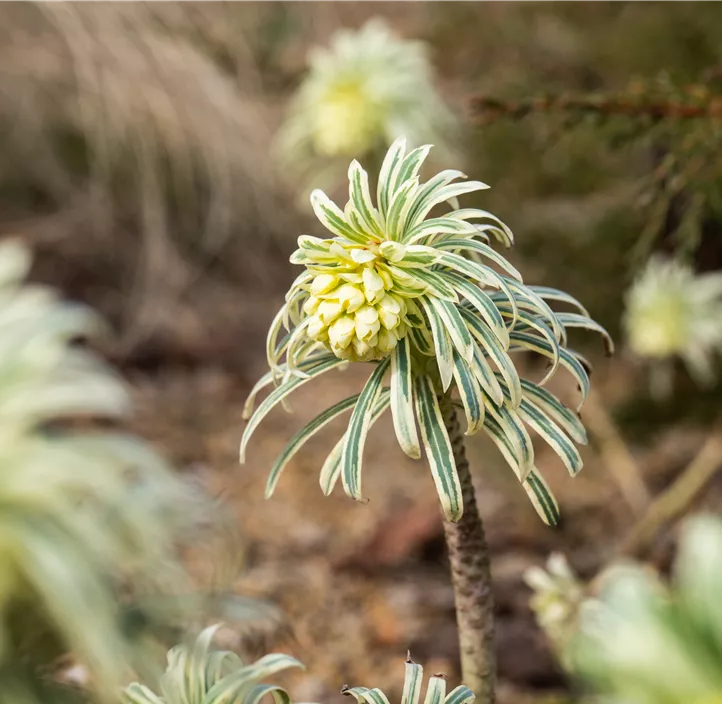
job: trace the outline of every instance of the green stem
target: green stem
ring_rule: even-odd
[[[494,704],[496,670],[494,646],[494,607],[491,586],[490,558],[482,521],[477,506],[473,484],[465,451],[463,436],[451,398],[447,395],[439,398],[446,428],[452,447],[463,498],[464,514],[457,523],[443,521],[450,563],[456,610],[460,649],[462,681],[476,694],[476,704]]]

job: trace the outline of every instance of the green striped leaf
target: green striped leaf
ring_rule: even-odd
[[[477,345],[474,346],[474,358],[469,366],[472,372],[479,383],[482,389],[497,405],[501,405],[503,401],[503,393],[498,381],[491,367],[483,354]]]
[[[506,350],[509,345],[509,333],[497,306],[489,295],[484,292],[475,284],[469,281],[456,272],[448,271],[445,276],[459,293],[476,309]]]
[[[463,250],[475,252],[492,261],[509,274],[512,278],[521,283],[522,279],[521,275],[518,270],[501,255],[494,250],[489,245],[470,239],[446,239],[436,246],[440,249]]]
[[[419,299],[425,311],[428,318],[432,334],[434,345],[434,349],[441,380],[443,392],[449,389],[453,376],[453,350],[450,338],[441,318],[436,311],[428,297],[423,297]]]
[[[132,683],[123,691],[123,701],[127,704],[165,704],[165,702],[152,692],[150,689],[143,685],[136,683]]]
[[[614,343],[612,338],[603,326],[586,316],[572,313],[563,313],[556,313],[556,316],[561,324],[566,328],[574,327],[588,329],[597,332],[602,336],[605,346],[605,353],[610,357],[614,352]]]
[[[579,386],[581,397],[577,410],[581,407],[589,392],[590,386],[589,376],[577,357],[564,348],[559,348],[559,354],[560,364],[566,368],[574,377]],[[554,351],[548,343],[536,336],[514,331],[510,335],[512,345],[511,350],[518,349],[529,350],[550,358],[554,359]]]
[[[534,507],[538,514],[547,525],[554,526],[558,524],[560,516],[558,504],[556,500],[542,476],[535,468],[528,476],[523,485]]]
[[[409,219],[409,225],[413,227],[426,217],[429,212],[434,206],[451,200],[465,194],[489,188],[489,186],[479,181],[468,181],[460,183],[452,183],[447,185],[443,185],[431,191],[419,202],[416,205],[413,212],[413,219]]]
[[[267,480],[265,492],[265,497],[269,498],[273,493],[282,472],[290,460],[311,437],[334,419],[353,407],[359,398],[358,394],[341,401],[325,410],[295,434],[275,461]]]
[[[423,220],[426,215],[419,217],[418,214],[425,205],[428,200],[433,197],[435,191],[444,186],[459,178],[467,178],[463,172],[456,170],[448,169],[437,174],[420,186],[414,197],[414,201],[407,220],[408,228],[413,228]]]
[[[467,365],[458,354],[454,354],[454,377],[464,409],[467,422],[467,428],[466,435],[475,434],[483,424],[484,410],[482,391],[478,381]]]
[[[424,704],[444,704],[444,702],[446,691],[446,683],[443,677],[434,676],[429,679],[426,695],[424,700]]]
[[[405,454],[415,459],[421,458],[421,451],[416,426],[413,397],[413,380],[411,366],[411,347],[408,337],[404,337],[398,343],[391,357],[390,403],[392,412],[394,429],[398,442]]]
[[[469,704],[475,700],[475,696],[469,688],[463,685],[460,685],[453,690],[446,697],[444,704]]]
[[[427,157],[433,145],[424,145],[413,150],[405,157],[402,163],[397,176],[397,183],[401,184],[410,179],[417,177],[420,169],[423,163]]]
[[[276,704],[292,704],[292,700],[288,692],[280,686],[267,684],[258,684],[251,688],[249,692],[243,696],[242,700],[243,704],[258,704],[266,696],[271,695]]]
[[[451,215],[446,217],[431,218],[423,221],[408,231],[404,236],[403,241],[410,244],[417,242],[427,237],[442,235],[451,235],[472,234],[476,231],[473,225],[456,219]]]
[[[522,482],[534,465],[534,451],[531,438],[522,421],[516,411],[508,407],[506,402],[499,407],[487,400],[486,405],[486,417],[491,416],[508,439],[510,449],[516,458],[516,462],[513,468],[518,468],[520,473],[517,475]]]
[[[371,689],[364,687],[356,687],[352,688],[344,688],[341,692],[345,695],[353,696],[359,704],[389,704],[388,700],[383,692],[378,688]]]
[[[270,654],[263,657],[251,665],[246,666],[229,674],[210,688],[203,699],[206,704],[220,704],[224,702],[231,701],[238,695],[238,688],[246,686],[249,681],[258,681],[287,668],[296,667],[303,669],[303,665],[294,658],[281,654]]]
[[[422,666],[409,660],[405,661],[405,675],[402,695],[401,704],[418,704],[420,696],[423,677],[423,670]]]
[[[528,400],[522,398],[522,402],[518,410],[519,416],[543,438],[560,458],[566,467],[571,476],[575,476],[581,469],[583,465],[582,459],[576,447],[563,431],[551,419]]]
[[[416,400],[416,408],[421,430],[422,439],[441,504],[446,520],[457,522],[463,514],[463,501],[452,449],[445,427],[443,418],[431,380],[426,375],[415,378]]]
[[[437,298],[450,301],[454,303],[458,303],[458,297],[454,290],[440,273],[427,269],[413,269],[405,271],[408,275],[411,271],[413,278],[425,285],[427,293]],[[401,270],[397,267],[393,267],[397,271]]]
[[[521,386],[519,376],[513,363],[499,341],[491,332],[487,326],[472,313],[464,308],[460,308],[460,313],[467,323],[471,333],[478,341],[499,370],[511,394],[511,402],[514,407],[518,406],[521,400]]]
[[[475,281],[485,285],[500,289],[504,294],[516,316],[517,304],[515,297],[505,278],[489,267],[470,260],[452,252],[443,252],[439,259],[439,263],[461,273]],[[512,321],[512,328],[515,323],[516,317]]]
[[[480,209],[471,208],[458,210],[454,212],[454,217],[460,220],[468,221],[473,220],[490,220],[498,225],[497,232],[500,239],[507,248],[512,246],[514,239],[513,233],[509,227],[502,221],[491,213]]]
[[[325,496],[328,496],[332,492],[337,482],[341,472],[341,460],[346,438],[346,433],[344,433],[327,457],[321,470],[320,477],[320,485]],[[369,424],[369,431],[374,424],[387,409],[390,402],[388,389],[383,389],[376,402]]]
[[[247,445],[253,433],[263,419],[274,407],[291,393],[311,379],[340,366],[345,362],[332,355],[328,355],[315,360],[315,364],[304,368],[305,377],[292,377],[273,390],[259,406],[249,421],[243,433],[240,449],[240,463],[244,464]]]
[[[361,487],[361,480],[362,458],[364,445],[368,432],[371,412],[382,388],[382,381],[390,362],[389,357],[377,364],[376,368],[369,378],[360,395],[350,419],[341,460],[343,485],[347,494],[357,500],[362,500]]]
[[[565,406],[552,394],[547,390],[538,386],[529,380],[521,379],[522,387],[525,398],[550,418],[575,442],[582,445],[586,445],[588,441],[586,431],[578,416]]]
[[[430,356],[434,354],[433,340],[426,330],[418,327],[410,329],[408,334],[413,343],[414,348],[421,352],[423,354]]]
[[[315,214],[323,225],[334,234],[355,243],[365,244],[369,241],[369,237],[353,228],[347,221],[343,212],[326,195],[323,191],[316,189],[311,194],[311,204]]]
[[[473,357],[473,339],[461,315],[454,304],[443,300],[431,297],[429,301],[444,325],[454,346],[458,352],[465,361],[470,362]]]
[[[395,189],[396,180],[403,160],[406,147],[406,140],[403,136],[394,141],[384,158],[380,171],[377,193],[377,200],[380,212],[385,221],[392,196]]]
[[[384,238],[379,219],[379,215],[371,200],[369,185],[368,174],[361,166],[358,161],[354,160],[350,164],[348,172],[349,186],[349,197],[361,219],[361,220],[367,231],[382,239]]]
[[[521,308],[525,304],[529,306],[532,311],[537,313],[548,322],[549,326],[553,331],[556,338],[566,345],[566,332],[563,327],[559,322],[555,314],[544,300],[530,288],[512,279],[503,276],[510,288],[516,295],[516,302],[517,308]]]
[[[569,304],[579,311],[583,316],[590,317],[588,310],[577,299],[565,292],[550,287],[533,285],[528,287],[530,289],[539,295],[543,299],[548,301],[550,300]]]
[[[400,241],[403,233],[403,228],[410,208],[412,207],[414,195],[418,187],[418,178],[412,178],[401,184],[392,196],[386,220],[386,237],[391,240]]]
[[[502,427],[499,424],[490,414],[486,414],[484,420],[484,427],[489,437],[494,443],[500,451],[506,461],[512,469],[518,478],[523,476],[523,470],[520,464],[518,455],[509,438]]]

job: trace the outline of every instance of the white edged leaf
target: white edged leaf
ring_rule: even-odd
[[[527,287],[538,294],[542,299],[565,303],[572,306],[584,316],[590,317],[588,310],[575,298],[566,292],[545,286],[532,285]]]
[[[447,695],[444,704],[470,704],[475,700],[475,695],[469,687],[463,685],[459,685]]]
[[[444,704],[446,692],[446,683],[444,677],[432,676],[428,682],[426,695],[424,700],[424,704]]]
[[[514,279],[520,283],[523,281],[520,272],[504,257],[497,252],[488,245],[472,239],[455,239],[446,239],[437,245],[439,249],[462,250],[474,252],[493,262],[507,273]]]
[[[598,333],[602,336],[604,342],[606,355],[611,356],[614,352],[614,343],[612,338],[605,328],[595,321],[588,317],[580,314],[562,312],[555,314],[561,324],[566,328],[574,327],[586,329],[594,331]]]
[[[586,431],[581,421],[577,415],[558,400],[553,394],[530,381],[521,379],[522,387],[525,399],[536,407],[550,418],[575,442],[582,445],[586,445],[588,441]]]
[[[361,244],[365,244],[369,241],[369,237],[363,234],[353,227],[353,225],[347,221],[344,213],[338,206],[329,199],[323,191],[316,189],[311,194],[311,204],[315,214],[323,225],[334,234],[349,241]]]
[[[547,484],[538,470],[534,469],[528,476],[524,482],[523,485],[534,507],[538,514],[547,525],[554,526],[558,524],[560,516],[558,504]]]
[[[534,451],[531,438],[516,410],[508,407],[507,403],[497,406],[487,400],[486,409],[485,425],[489,416],[491,416],[509,441],[509,447],[515,458],[515,463],[512,467],[519,470],[518,475],[520,482],[524,480],[534,465]]]
[[[423,443],[445,517],[450,521],[458,521],[463,513],[463,501],[452,448],[445,426],[438,400],[431,381],[427,376],[422,375],[415,378],[416,407]]]
[[[423,667],[420,665],[409,660],[405,661],[405,673],[403,690],[401,700],[401,704],[419,704],[420,697],[423,678]]]
[[[400,446],[406,455],[415,459],[420,458],[421,452],[414,413],[411,345],[408,337],[403,337],[398,343],[391,356],[390,402],[395,433]]]
[[[403,161],[406,148],[406,139],[403,137],[398,137],[392,144],[386,154],[381,167],[379,177],[377,193],[377,200],[381,216],[386,219],[391,200],[395,187],[399,170]]]
[[[473,357],[473,339],[460,313],[454,304],[434,297],[428,297],[429,301],[441,319],[454,346],[463,359],[469,363]]]
[[[369,185],[368,174],[361,166],[358,161],[354,160],[350,164],[348,172],[349,186],[349,197],[361,219],[366,231],[367,231],[380,238],[383,239],[383,233],[381,227],[378,213],[371,200]]]
[[[484,407],[481,387],[478,381],[465,362],[455,352],[454,357],[454,377],[461,401],[463,405],[467,423],[466,435],[474,434],[483,426],[484,412]]]
[[[420,300],[428,318],[434,344],[434,349],[441,380],[443,392],[450,387],[453,376],[453,350],[450,338],[443,321],[427,297],[422,297]]]

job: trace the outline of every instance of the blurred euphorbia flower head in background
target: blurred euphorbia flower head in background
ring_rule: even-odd
[[[293,101],[288,118],[279,138],[279,154],[283,164],[313,184],[328,187],[338,180],[351,158],[378,157],[379,163],[389,145],[402,134],[413,147],[431,141],[437,145],[437,157],[450,151],[450,138],[456,122],[434,87],[431,67],[424,43],[400,38],[381,19],[373,19],[357,30],[341,30],[332,37],[328,47],[316,47],[310,54],[308,71]]]
[[[722,349],[722,273],[697,274],[683,262],[656,257],[651,259],[627,295],[627,306],[625,324],[629,346],[635,354],[653,363],[653,390],[660,396],[669,392],[671,383],[669,362],[676,357],[681,358],[695,381],[703,386],[714,379],[713,353]]]

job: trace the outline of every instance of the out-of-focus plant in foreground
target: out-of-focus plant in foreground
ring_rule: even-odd
[[[448,144],[455,122],[432,83],[432,70],[423,42],[401,39],[381,19],[373,19],[357,30],[341,30],[331,38],[329,48],[317,47],[310,54],[308,71],[290,108],[290,113],[279,138],[279,154],[285,165],[302,176],[304,181],[334,187],[351,157],[381,158],[391,142],[403,134],[414,147],[430,140],[443,147]]]
[[[168,652],[168,663],[166,671],[162,677],[158,695],[142,684],[134,683],[125,689],[123,700],[128,704],[218,704],[229,702],[236,704],[256,704],[267,695],[271,696],[276,704],[291,704],[291,699],[286,690],[276,685],[262,684],[262,680],[280,671],[294,667],[303,667],[301,663],[289,656],[281,654],[270,654],[249,665],[245,665],[236,653],[229,651],[211,650],[211,643],[218,626],[212,626],[203,631],[192,646],[184,644],[175,647]]]
[[[0,692],[19,702],[33,702],[37,666],[47,667],[57,655],[71,651],[89,672],[91,682],[101,696],[113,691],[138,652],[122,627],[118,598],[133,585],[145,593],[182,575],[174,559],[172,525],[189,499],[162,459],[137,438],[90,424],[91,419],[119,420],[130,408],[124,383],[96,355],[77,341],[97,335],[102,326],[90,309],[61,302],[50,289],[22,283],[32,259],[20,242],[6,239],[0,249],[0,536]]]
[[[700,384],[709,384],[714,378],[713,352],[722,350],[722,273],[696,274],[690,267],[678,261],[652,257],[628,293],[625,323],[629,344],[634,354],[652,361],[654,389],[660,396],[671,391],[671,363],[674,358],[681,358],[695,380]]]
[[[629,564],[611,569],[599,579],[600,597],[584,602],[580,614],[580,631],[569,647],[574,670],[588,681],[608,702],[623,704],[716,704],[722,700],[722,600],[722,522],[718,517],[699,516],[690,520],[684,528],[671,584],[666,586],[651,570]]]

